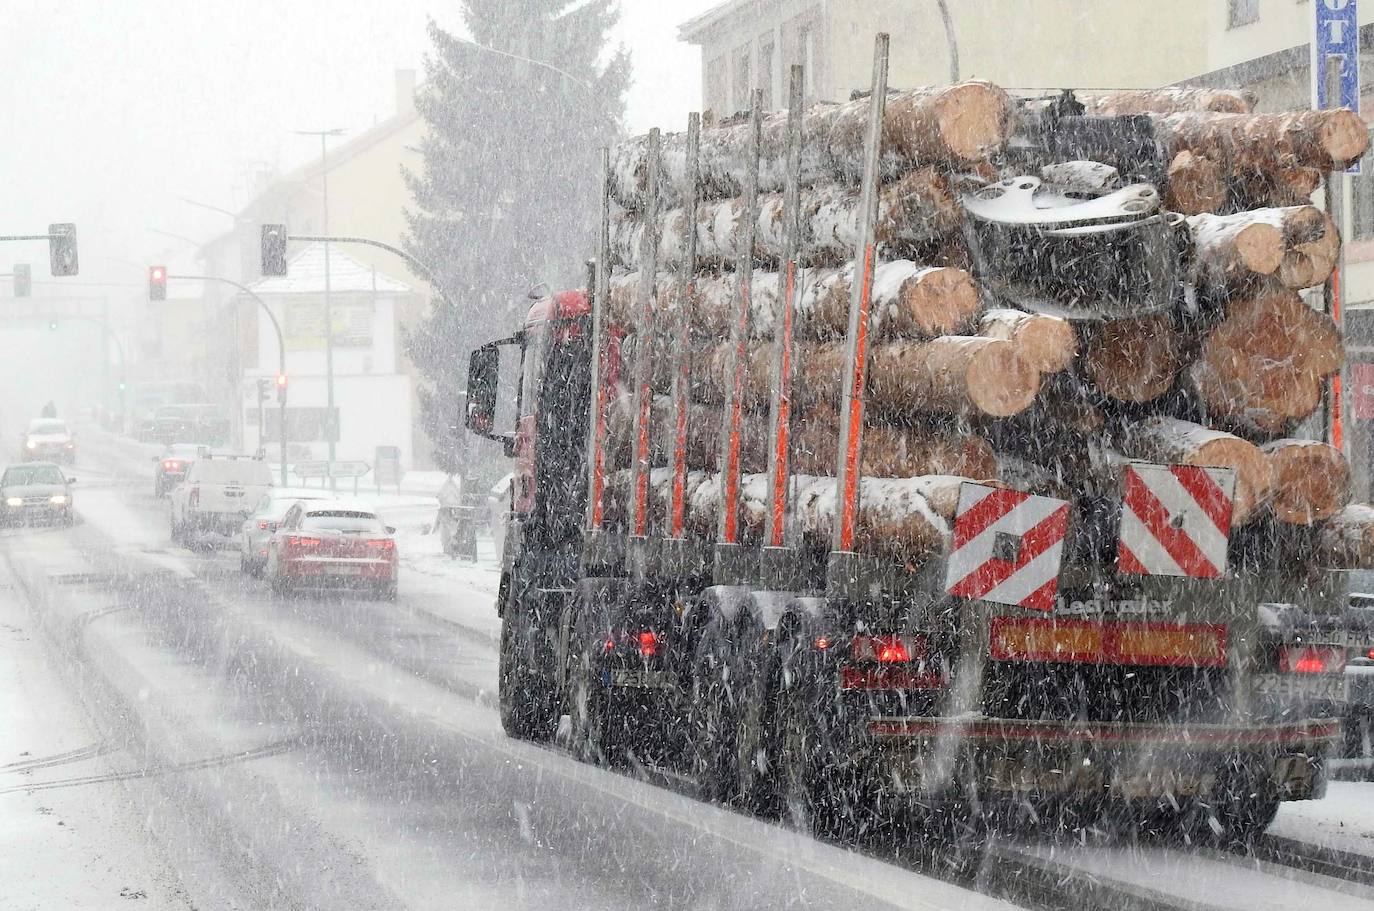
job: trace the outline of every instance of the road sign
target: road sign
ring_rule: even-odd
[[[1352,363],[1350,369],[1352,404],[1352,417],[1357,420],[1374,420],[1374,363]]]
[[[321,478],[325,477],[348,478],[362,477],[371,470],[371,466],[365,461],[336,461],[332,463],[332,471],[328,460],[310,460],[293,463],[292,472],[302,478]]]
[[[947,566],[946,589],[951,595],[1049,611],[1055,604],[1064,541],[1067,531],[1069,506],[1066,501],[967,482],[961,485],[952,545]]]
[[[1124,468],[1124,491],[1119,534],[1118,569],[1121,574],[1181,576],[1200,578],[1220,578],[1225,572],[1231,522],[1235,476],[1234,469],[1207,467],[1134,463]]]
[[[1313,108],[1318,109],[1347,107],[1356,112],[1360,109],[1359,31],[1356,0],[1314,0],[1314,35],[1311,66]],[[1356,174],[1361,172],[1357,161],[1346,172]],[[1339,78],[1334,80],[1328,75],[1334,71],[1339,72]]]

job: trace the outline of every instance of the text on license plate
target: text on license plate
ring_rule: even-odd
[[[1326,700],[1337,702],[1348,702],[1348,680],[1342,675],[1262,674],[1256,674],[1253,679],[1253,691],[1256,695],[1282,698]]]
[[[669,674],[663,671],[658,671],[628,668],[617,668],[610,671],[610,685],[618,687],[645,688],[670,688],[672,684]]]

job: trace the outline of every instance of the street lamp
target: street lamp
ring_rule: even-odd
[[[331,274],[329,245],[327,239],[324,243],[324,306],[326,373],[326,426],[329,467],[327,474],[330,480],[331,489],[337,489],[332,467],[336,457],[336,439],[340,422],[335,420],[335,405],[333,359],[333,331],[331,297]],[[320,140],[321,154],[321,173],[323,205],[322,232],[326,236],[329,232],[327,140],[329,136],[338,136],[344,133],[344,128],[335,128],[327,130],[294,131],[297,135],[318,136]]]

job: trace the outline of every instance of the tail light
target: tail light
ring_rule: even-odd
[[[622,630],[608,635],[603,643],[603,651],[608,654],[614,652],[619,648],[626,651],[637,650],[640,655],[646,658],[659,654],[663,644],[655,631],[628,631]]]
[[[652,656],[657,653],[658,645],[657,635],[651,631],[645,631],[639,633],[637,638],[639,651],[643,656],[647,657]]]
[[[291,535],[286,538],[285,544],[288,557],[293,556],[301,552],[317,549],[322,542],[319,538]]]
[[[163,462],[163,467],[164,471],[180,471],[182,467],[182,463],[174,460],[168,460]]]
[[[857,635],[852,642],[851,656],[856,661],[889,664],[901,664],[923,660],[927,655],[927,647],[925,637],[920,635],[910,636],[888,635],[873,636]]]
[[[376,539],[367,541],[367,548],[371,551],[375,551],[384,556],[389,556],[393,554],[395,550],[395,542],[391,539]]]
[[[1343,671],[1346,663],[1346,653],[1344,648],[1338,646],[1322,645],[1295,645],[1282,647],[1280,651],[1280,671],[1287,673],[1307,674],[1324,673],[1338,673]]]
[[[189,491],[188,498],[188,504],[193,507],[198,506],[200,501],[200,492],[198,487],[194,487]]]

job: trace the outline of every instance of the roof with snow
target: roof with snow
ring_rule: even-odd
[[[278,294],[303,294],[324,293],[325,244],[312,242],[289,259],[286,276],[264,278],[248,287],[258,295]],[[351,257],[337,243],[329,245],[330,293],[373,292],[384,294],[401,294],[410,292],[412,287]]]

